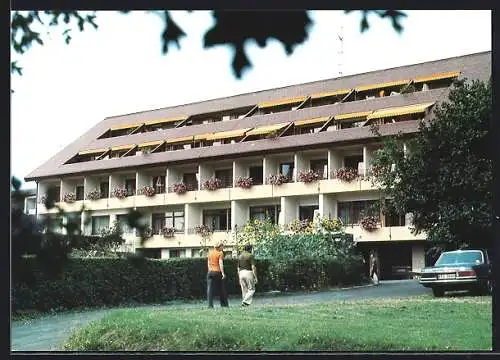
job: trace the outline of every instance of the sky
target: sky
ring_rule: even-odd
[[[23,55],[11,54],[23,69],[23,75],[12,74],[10,87],[15,91],[11,96],[11,174],[22,179],[24,189],[37,187],[34,182],[24,183],[24,177],[106,117],[153,109],[335,77],[360,73],[491,50],[491,10],[469,10],[405,11],[408,16],[401,21],[404,31],[400,34],[394,31],[390,22],[375,15],[369,16],[370,30],[360,33],[361,14],[357,12],[346,14],[339,11],[310,11],[313,22],[307,42],[296,47],[292,56],[287,56],[283,47],[277,40],[269,40],[264,49],[249,41],[245,46],[253,67],[237,80],[231,69],[232,50],[225,46],[203,49],[203,35],[214,23],[211,11],[173,11],[173,18],[187,34],[180,42],[180,49],[171,45],[166,56],[161,53],[161,35],[164,23],[158,15],[140,11],[123,14],[115,12],[97,12],[98,30],[89,27],[83,32],[74,31],[69,46],[64,41],[60,29],[43,30],[44,46],[35,45]],[[342,55],[340,42],[337,36],[340,32],[343,36]]]

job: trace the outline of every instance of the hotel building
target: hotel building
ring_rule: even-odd
[[[378,228],[372,231],[365,230],[358,224],[365,210],[376,201],[389,201],[369,180],[371,160],[380,144],[369,125],[377,124],[382,135],[402,134],[409,138],[418,131],[419,120],[432,119],[434,105],[447,99],[450,86],[455,78],[488,80],[491,75],[491,51],[452,58],[237,95],[194,103],[106,118],[24,178],[37,183],[36,217],[56,216],[56,210],[44,208],[43,201],[49,187],[58,188],[60,204],[68,216],[79,216],[85,234],[94,234],[118,220],[124,230],[127,248],[132,251],[142,251],[152,257],[161,258],[198,256],[203,239],[196,231],[197,226],[205,225],[212,229],[211,243],[221,239],[230,245],[249,219],[267,217],[284,227],[295,219],[312,219],[316,214],[330,218],[339,217],[362,249],[378,251],[382,279],[396,278],[399,271],[417,270],[424,266],[425,234],[413,235],[410,231],[411,215],[397,217],[380,214]],[[142,246],[132,230],[127,228],[125,216],[130,209],[139,209],[153,234]],[[337,169],[351,168],[357,177],[351,181],[340,180]],[[313,170],[319,178],[309,184],[302,181],[301,172]],[[237,185],[250,176],[254,182],[249,189]],[[280,173],[285,183],[277,185],[270,181]],[[173,229],[165,234],[163,228]],[[86,210],[80,215],[82,204]]]

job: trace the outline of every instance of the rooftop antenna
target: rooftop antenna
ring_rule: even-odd
[[[337,37],[340,43],[339,49],[337,53],[338,53],[338,60],[339,58],[338,67],[338,76],[341,77],[343,76],[343,70],[342,72],[343,63],[343,59],[344,51],[343,46],[344,40],[343,29],[343,25],[341,25],[340,30],[337,34]]]

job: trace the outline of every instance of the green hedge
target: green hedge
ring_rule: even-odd
[[[70,259],[61,274],[55,277],[49,275],[40,268],[36,259],[23,259],[25,270],[13,286],[12,295],[12,307],[14,312],[21,310],[34,309],[42,311],[102,306],[114,306],[135,303],[147,304],[158,303],[178,299],[203,299],[206,295],[206,258],[172,259],[168,260],[126,259],[102,258]],[[309,259],[292,260],[285,264],[277,264],[267,260],[259,260],[257,264],[259,281],[257,285],[257,292],[264,292],[272,290],[311,290],[346,284],[359,283],[363,281],[363,267],[359,261],[320,261]],[[225,259],[224,264],[227,277],[226,286],[229,294],[241,294],[236,273],[236,262],[232,259]]]

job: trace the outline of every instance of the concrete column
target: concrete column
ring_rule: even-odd
[[[173,191],[173,189],[170,189],[174,184],[183,182],[182,181],[182,174],[177,170],[173,168],[167,168],[166,173],[166,188],[171,190],[169,191]]]
[[[233,161],[233,187],[235,186],[236,182],[236,180],[240,177],[247,177],[248,175],[248,169],[242,161]]]
[[[231,203],[231,222],[233,229],[236,224],[239,232],[245,226],[249,219],[249,213],[247,204],[243,201],[239,200],[239,201],[232,200]]]
[[[118,175],[114,175],[110,174],[109,177],[109,196],[112,197],[113,197],[113,191],[115,187],[124,187],[125,184],[124,179],[123,179]]]
[[[213,177],[214,175],[214,170],[209,166],[204,164],[200,164],[198,174],[199,172],[199,182],[198,180],[199,190],[203,189],[202,188],[202,186],[203,182]]]
[[[298,175],[301,169],[302,170],[308,170],[310,165],[308,160],[305,157],[302,152],[298,152],[294,154],[294,168],[293,179],[296,183],[298,180]]]
[[[150,186],[154,185],[152,183],[152,178],[147,174],[142,171],[137,171],[136,174],[136,180],[137,188],[138,192],[142,187],[149,185]]]
[[[185,218],[185,232],[186,236],[188,234],[188,230],[193,228],[198,225],[202,225],[202,213],[201,209],[198,205],[194,204],[190,204],[186,203],[185,206],[184,214]]]
[[[369,147],[365,146],[363,146],[363,169],[362,173],[363,177],[366,177],[368,175],[368,171],[370,167],[372,161],[373,155],[372,151]]]
[[[298,209],[297,202],[294,198],[290,197],[281,197],[281,211],[279,219],[279,225],[284,226],[288,224],[294,220],[298,218]]]
[[[47,195],[48,187],[49,187],[48,184],[47,184],[40,182],[38,185],[38,194],[37,205],[40,201],[40,200],[42,197]]]
[[[412,271],[417,272],[424,268],[425,266],[425,250],[423,245],[413,245],[412,248]]]
[[[333,179],[334,177],[334,171],[342,167],[342,155],[340,151],[332,150],[328,150],[328,179]]]
[[[81,214],[81,222],[80,229],[82,233],[82,235],[87,235],[91,233],[87,231],[87,227],[85,223],[87,218],[88,218],[89,214],[89,212],[87,211],[83,211]]]
[[[263,160],[263,166],[264,184],[268,184],[268,180],[269,176],[278,174],[278,165],[276,159],[275,159],[271,157],[264,157]]]
[[[87,177],[84,177],[84,191],[85,195],[90,192],[95,190],[99,191],[99,184],[95,178],[89,177],[85,176]]]
[[[319,211],[321,215],[321,217],[325,218],[332,219],[337,217],[337,201],[334,195],[330,194],[319,194]]]
[[[169,257],[169,249],[166,249],[162,248],[161,251],[161,259],[168,259]]]
[[[64,195],[68,193],[72,193],[76,195],[76,185],[74,181],[68,180],[64,180],[62,179],[60,183],[61,191],[61,200],[65,199],[64,198]]]

